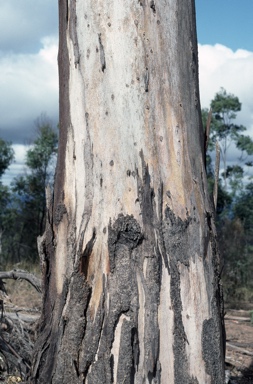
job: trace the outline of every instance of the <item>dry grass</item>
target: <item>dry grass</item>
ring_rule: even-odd
[[[12,303],[20,308],[39,309],[41,308],[41,294],[37,292],[35,288],[25,280],[21,280],[5,279],[5,286],[9,297]],[[16,265],[10,265],[5,268],[6,270],[19,269],[25,270],[35,275],[40,279],[40,269],[39,265],[20,264]]]

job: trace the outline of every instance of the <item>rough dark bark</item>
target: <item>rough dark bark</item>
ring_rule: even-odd
[[[224,375],[221,308],[219,285],[219,263],[212,205],[208,197],[203,155],[204,141],[200,119],[197,50],[194,1],[184,0],[151,1],[78,0],[70,2],[59,1],[60,25],[59,71],[60,75],[60,143],[54,194],[49,200],[47,227],[40,244],[45,289],[39,337],[35,347],[31,383],[82,383],[93,384],[126,383],[223,384]]]

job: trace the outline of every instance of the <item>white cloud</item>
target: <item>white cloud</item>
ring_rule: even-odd
[[[41,39],[42,47],[36,54],[16,54],[0,55],[0,111],[1,115],[0,128],[0,135],[17,143],[29,142],[29,138],[33,130],[33,123],[35,119],[44,110],[50,118],[58,117],[58,89],[57,56],[58,45],[57,38],[52,36],[48,36]],[[245,125],[250,130],[248,131],[253,137],[253,78],[252,74],[253,62],[253,52],[240,49],[234,52],[230,48],[217,44],[213,46],[207,45],[199,45],[199,61],[200,91],[202,107],[208,107],[215,94],[223,86],[228,93],[232,93],[239,97],[242,104],[242,110],[238,115],[238,123]],[[3,178],[10,181],[10,176],[23,170],[24,152],[21,156],[21,146],[15,145],[16,161]]]
[[[8,139],[14,142],[21,142],[29,138],[31,128],[36,117],[40,115],[42,111],[46,112],[48,116],[55,120],[58,115],[58,80],[57,59],[58,43],[56,38],[52,36],[48,36],[41,40],[43,47],[35,54],[20,54],[10,53],[3,55],[0,54],[0,101],[0,112],[1,116],[0,127],[0,134],[4,139]]]
[[[202,107],[209,108],[210,102],[221,87],[225,88],[228,93],[231,93],[237,96],[242,104],[242,111],[238,113],[238,123],[245,125],[249,129],[249,133],[253,136],[253,78],[252,74],[253,62],[253,52],[240,49],[234,52],[229,48],[219,44],[213,46],[209,45],[199,45],[199,66],[200,88],[200,95]]]

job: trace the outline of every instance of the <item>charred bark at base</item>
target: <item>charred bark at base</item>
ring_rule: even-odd
[[[103,293],[95,315],[88,308],[92,289],[86,281],[88,264],[83,267],[84,263],[89,263],[89,258],[95,239],[95,231],[84,253],[80,258],[80,269],[74,272],[69,281],[66,279],[57,314],[52,303],[52,316],[46,315],[46,323],[41,325],[42,336],[37,343],[38,350],[35,355],[38,364],[34,366],[32,383],[85,383],[89,384],[130,383],[161,383],[161,364],[159,358],[159,328],[158,317],[161,283],[161,272],[163,267],[170,276],[170,296],[172,307],[169,315],[173,317],[174,329],[173,355],[174,365],[174,384],[199,384],[198,378],[189,375],[189,367],[185,347],[189,344],[182,320],[182,308],[179,265],[189,266],[189,259],[194,257],[199,244],[195,243],[199,224],[196,218],[188,216],[184,221],[179,218],[169,208],[157,207],[161,215],[157,217],[154,202],[155,193],[150,184],[150,177],[147,166],[141,152],[143,168],[142,175],[137,177],[137,189],[143,223],[143,229],[133,216],[120,214],[114,223],[108,223],[108,245],[110,265],[110,274],[103,277]],[[204,321],[202,332],[203,359],[206,365],[206,372],[212,377],[211,384],[223,383],[221,336],[219,326],[219,291],[209,290],[212,308],[213,318]],[[145,348],[142,364],[140,364],[140,326],[143,327],[142,342]],[[217,288],[218,274],[209,284]],[[115,346],[115,336],[120,334],[119,344]],[[138,320],[141,305],[144,317]],[[141,297],[144,293],[145,303]],[[158,193],[162,191],[162,183]],[[67,310],[63,310],[67,304]]]

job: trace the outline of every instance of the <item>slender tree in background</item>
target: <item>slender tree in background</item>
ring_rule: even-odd
[[[252,162],[247,162],[247,156],[253,154],[253,142],[250,137],[241,133],[247,131],[245,126],[236,124],[237,112],[241,111],[241,103],[238,98],[238,97],[232,94],[228,94],[224,87],[218,92],[216,93],[214,98],[211,102],[212,117],[211,124],[211,131],[209,143],[209,150],[215,150],[215,142],[218,141],[221,149],[221,157],[223,166],[223,170],[222,174],[224,182],[225,191],[227,191],[227,180],[230,175],[233,178],[238,176],[238,168],[231,169],[231,165],[227,170],[227,163],[228,151],[232,143],[241,151],[241,159],[246,165],[251,166]],[[202,118],[204,125],[207,120],[208,110],[204,109],[202,112]]]
[[[11,143],[7,142],[0,138],[0,178],[1,178],[3,174],[9,166],[14,159],[14,151],[12,147]]]
[[[53,179],[53,174],[55,169],[54,162],[57,154],[58,136],[52,124],[47,118],[42,115],[37,121],[37,136],[31,148],[27,151],[26,160],[26,164],[30,171],[30,172],[27,178],[30,193],[33,197],[32,204],[37,206],[37,222],[38,234],[42,234],[45,228],[45,221],[46,201],[45,190],[47,185],[52,185]]]
[[[10,192],[8,187],[2,184],[1,178],[4,173],[14,159],[14,151],[11,145],[11,143],[7,142],[0,138],[0,264],[2,261],[2,256],[3,248],[2,244],[4,232],[4,222],[5,212],[6,208],[10,201]]]
[[[253,294],[253,283],[251,277],[253,273],[253,230],[251,217],[253,210],[253,191],[251,178],[247,173],[247,166],[252,166],[253,142],[252,138],[244,133],[246,128],[240,125],[235,125],[236,112],[240,111],[241,107],[238,97],[228,93],[222,88],[215,96],[211,103],[212,109],[211,128],[210,137],[206,159],[209,191],[212,196],[214,181],[214,175],[210,153],[214,150],[216,139],[220,142],[222,148],[223,160],[223,169],[221,173],[221,179],[218,188],[218,202],[216,212],[216,220],[223,275],[223,282],[225,298],[226,303],[233,306],[252,300]],[[233,165],[227,165],[227,158],[229,146],[233,143],[234,147],[231,151],[235,149],[235,145],[241,152],[241,156],[234,160]],[[202,113],[203,126],[206,126],[209,111],[205,108]]]
[[[77,0],[71,2],[59,1],[60,28],[59,65],[60,89],[60,128],[59,149],[54,194],[48,197],[47,226],[39,246],[43,269],[44,287],[43,310],[35,348],[31,383],[44,383],[120,383],[223,384],[224,365],[219,277],[220,273],[212,206],[208,199],[198,87],[198,61],[194,1],[184,0],[151,1]]]
[[[42,115],[37,121],[37,125],[36,138],[27,151],[26,158],[26,173],[15,178],[12,182],[8,202],[5,201],[5,208],[2,222],[3,226],[6,230],[3,237],[2,261],[16,263],[24,260],[34,262],[38,260],[37,243],[37,237],[43,233],[45,228],[45,220],[46,204],[45,189],[48,184],[53,182],[53,172],[55,168],[54,162],[56,157],[58,138],[57,133],[49,119]]]

